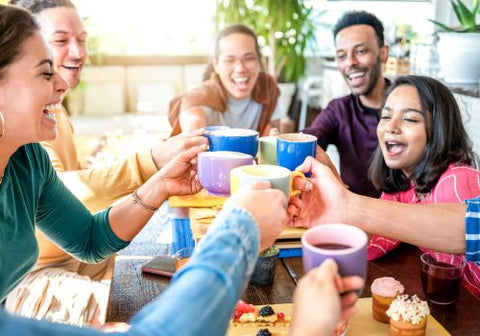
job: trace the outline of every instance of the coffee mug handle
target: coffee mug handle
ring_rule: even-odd
[[[291,189],[290,197],[292,197],[300,194],[301,192],[301,190],[294,190],[293,187],[293,179],[297,176],[298,176],[303,179],[307,178],[303,175],[305,174],[299,171],[292,171],[291,176]]]

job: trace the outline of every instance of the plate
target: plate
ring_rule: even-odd
[[[381,336],[390,335],[390,329],[389,324],[379,322],[373,319],[371,310],[372,300],[371,298],[362,298],[357,301],[358,312],[349,322],[346,336],[362,336],[366,335],[373,336]],[[243,327],[236,327],[231,324],[227,332],[227,336],[255,336],[259,329],[264,328],[268,328],[272,332],[274,336],[281,336],[288,335],[289,327],[253,327],[249,326]],[[430,315],[427,322],[426,335],[431,336],[446,336],[450,334],[434,317]],[[287,315],[291,315],[294,304],[288,303],[286,304],[273,304],[271,305],[275,312],[283,312]],[[255,306],[259,307],[263,306]]]

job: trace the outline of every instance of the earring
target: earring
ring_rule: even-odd
[[[3,137],[5,129],[5,122],[2,111],[0,109],[0,120],[1,124],[0,129],[1,129],[0,138]]]

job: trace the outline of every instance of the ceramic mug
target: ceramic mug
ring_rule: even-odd
[[[294,170],[303,163],[306,157],[311,156],[315,158],[316,154],[317,138],[313,135],[298,133],[286,133],[278,136],[276,146],[277,161],[278,165],[289,169]]]
[[[286,168],[273,165],[264,165],[261,164],[257,165],[250,165],[237,167],[231,170],[230,175],[231,194],[232,194],[239,190],[242,187],[256,181],[269,181],[272,188],[281,190],[285,194],[288,204],[288,199],[293,196],[297,195],[302,191],[293,189],[293,180],[295,176],[300,176],[301,178],[305,178],[305,176],[302,172],[294,171],[293,172]]]
[[[254,158],[257,154],[259,133],[255,130],[235,128],[229,128],[225,129],[219,129],[211,131],[208,135],[209,143],[209,151],[230,151],[239,152],[251,155]]]
[[[341,276],[357,275],[366,280],[367,262],[367,248],[368,238],[365,232],[356,227],[344,224],[322,224],[309,229],[303,234],[301,239],[302,245],[302,253],[303,265],[305,273],[322,264],[325,259],[330,258],[334,259],[338,265],[339,272]]]
[[[277,161],[276,148],[277,137],[273,136],[265,136],[259,138],[259,163],[264,164],[277,165]]]
[[[197,174],[201,185],[211,194],[215,196],[230,196],[230,171],[234,168],[240,166],[248,165],[253,163],[253,157],[250,155],[238,152],[222,151],[211,152],[210,151],[198,153],[197,164]]]

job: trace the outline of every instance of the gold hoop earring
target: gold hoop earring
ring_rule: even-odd
[[[2,111],[0,109],[0,115],[1,129],[0,138],[3,137],[5,129],[5,122]]]

